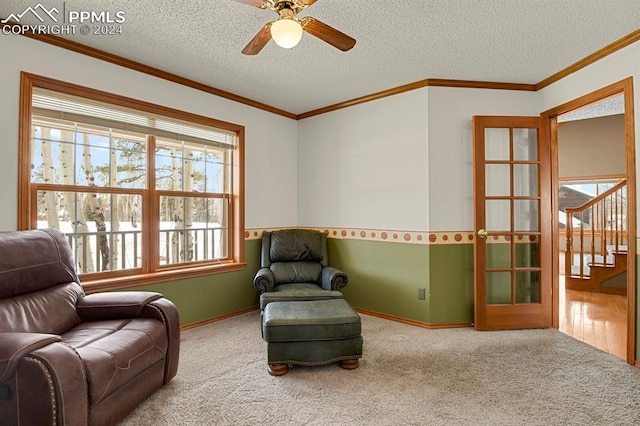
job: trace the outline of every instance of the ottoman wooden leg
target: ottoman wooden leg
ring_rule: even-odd
[[[357,359],[350,359],[346,360],[342,360],[338,362],[341,368],[349,370],[357,369],[359,365],[359,360]]]
[[[288,365],[286,364],[269,364],[268,367],[269,374],[273,376],[280,376],[284,375],[288,373]]]

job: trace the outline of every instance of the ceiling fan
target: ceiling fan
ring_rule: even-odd
[[[306,8],[314,4],[317,0],[234,0],[234,1],[263,9],[271,9],[279,15],[279,19],[268,23],[258,32],[241,52],[246,55],[257,55],[272,38],[279,46],[289,49],[296,46],[300,40],[304,31],[343,51],[348,51],[356,44],[356,40],[332,27],[312,17],[297,18],[297,14]]]

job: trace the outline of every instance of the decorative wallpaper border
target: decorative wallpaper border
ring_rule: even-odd
[[[475,237],[475,233],[471,231],[431,232],[407,231],[370,229],[350,228],[327,228],[301,227],[305,229],[311,229],[325,233],[328,238],[354,240],[389,242],[409,244],[427,245],[434,244],[442,245],[465,244],[473,244]],[[263,231],[272,231],[280,229],[292,229],[290,228],[256,228],[245,230],[245,240],[256,240],[261,239]],[[502,236],[488,236],[488,244],[492,243],[499,244],[509,242],[510,238]],[[518,241],[529,242],[534,242],[538,239],[533,236],[526,238],[519,236]]]
[[[474,237],[474,233],[470,231],[436,232],[429,232],[409,231],[370,229],[352,228],[326,228],[304,227],[302,228],[316,230],[325,233],[329,238],[355,240],[389,242],[394,242],[408,244],[419,244],[423,245],[436,244],[468,244],[473,243]],[[255,240],[261,239],[263,231],[270,231],[288,228],[270,228],[266,229],[258,228],[245,230],[245,240]]]

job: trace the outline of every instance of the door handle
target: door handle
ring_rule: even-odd
[[[481,229],[477,231],[477,236],[482,239],[486,239],[488,233],[485,229]]]

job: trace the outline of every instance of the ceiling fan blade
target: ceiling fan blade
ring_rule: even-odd
[[[263,8],[263,4],[264,4],[263,0],[233,0],[233,1],[260,8]]]
[[[304,30],[337,48],[343,51],[347,51],[354,47],[356,40],[332,27],[321,22],[314,18],[306,17],[302,19],[303,28]]]
[[[298,0],[302,3],[308,6],[310,6],[314,4],[317,0]]]
[[[271,39],[271,34],[270,30],[272,23],[270,22],[263,27],[253,38],[245,47],[242,51],[243,54],[248,55],[255,55],[259,53],[266,45]]]

